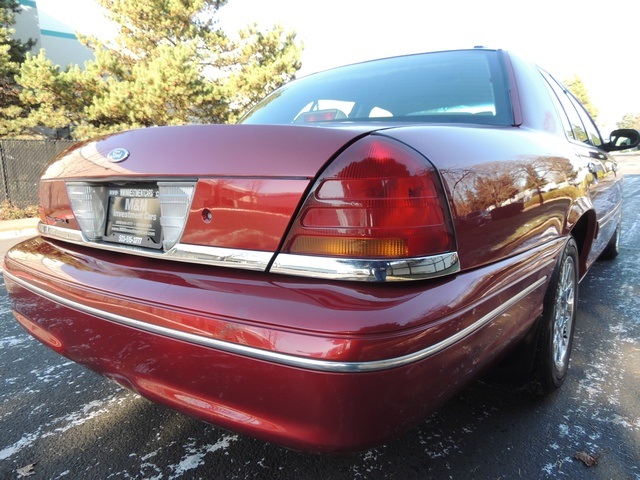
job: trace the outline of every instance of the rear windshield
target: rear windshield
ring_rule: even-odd
[[[290,83],[276,91],[251,110],[240,122],[248,124],[303,124],[362,121],[474,123],[497,125],[511,125],[513,121],[505,77],[497,51],[476,50],[440,52],[384,59],[347,66],[312,75]]]

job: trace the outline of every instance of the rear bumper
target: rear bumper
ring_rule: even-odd
[[[5,279],[17,320],[36,338],[59,353],[102,374],[148,398],[214,424],[297,449],[326,452],[356,450],[384,442],[418,422],[490,365],[526,334],[540,312],[546,285],[562,242],[557,242],[492,266],[434,281],[387,285],[335,283],[158,261],[81,248],[36,238],[16,246],[5,257]]]

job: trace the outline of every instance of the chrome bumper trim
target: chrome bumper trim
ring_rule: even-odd
[[[461,331],[431,346],[413,353],[398,357],[380,360],[359,362],[343,362],[296,356],[205,337],[151,324],[84,305],[64,298],[33,285],[5,271],[4,276],[33,293],[65,306],[102,319],[155,334],[230,353],[287,366],[329,373],[357,373],[381,371],[404,366],[425,359],[442,351],[475,332],[502,314],[545,283],[548,276],[538,279],[515,296]]]
[[[110,251],[127,253],[152,258],[226,267],[232,267],[255,271],[265,271],[269,262],[273,258],[273,253],[267,252],[194,245],[178,243],[166,252],[151,250],[129,245],[89,241],[80,230],[73,230],[45,224],[40,222],[38,226],[39,233],[46,237],[62,240],[67,242]]]
[[[278,254],[269,272],[284,274],[334,280],[351,280],[381,282],[429,279],[458,272],[460,268],[457,252],[451,252],[420,258],[415,258],[392,260],[359,260],[288,254]]]
[[[459,260],[456,251],[427,257],[392,260],[359,260],[287,254],[278,254],[269,271],[275,273],[321,279],[385,282],[429,279],[455,273],[460,270]],[[128,245],[88,240],[81,231],[63,228],[39,222],[38,231],[44,236],[72,243],[115,252],[123,252],[146,257],[224,267],[232,267],[254,271],[267,271],[268,266],[275,254],[270,252],[226,248],[178,243],[165,252]]]

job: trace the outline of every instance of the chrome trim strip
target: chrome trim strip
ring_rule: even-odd
[[[373,260],[359,260],[287,254],[278,254],[269,272],[274,273],[333,280],[346,280],[384,282],[428,279],[455,273],[460,270],[459,259],[456,251],[422,258],[401,259],[389,261]],[[129,245],[93,241],[89,241],[81,231],[64,228],[39,222],[38,230],[43,236],[62,240],[70,243],[117,252],[124,252],[146,257],[224,267],[232,267],[254,271],[266,271],[275,253],[270,252],[235,249],[179,243],[166,252],[151,250]]]
[[[89,241],[80,230],[68,229],[46,224],[40,221],[37,226],[38,231],[41,235],[58,239],[73,243],[81,244],[86,243],[90,243]]]
[[[78,230],[73,230],[45,224],[41,221],[38,225],[38,230],[43,236],[62,240],[67,242],[99,249],[117,252],[123,252],[151,258],[163,259],[216,266],[231,267],[255,271],[265,271],[273,256],[271,252],[244,250],[186,244],[178,243],[166,252],[151,250],[129,245],[101,242],[91,242]]]
[[[460,268],[457,252],[451,252],[442,254],[419,258],[391,260],[359,260],[278,253],[269,272],[292,275],[335,280],[351,280],[381,282],[428,279],[458,272]]]
[[[163,255],[168,259],[203,264],[226,267],[233,267],[250,270],[261,271],[265,271],[269,262],[273,256],[272,252],[257,251],[234,249],[178,243]]]
[[[4,275],[27,290],[60,304],[109,321],[141,330],[194,344],[248,357],[255,359],[272,362],[283,365],[317,371],[335,373],[355,373],[380,371],[400,367],[432,356],[451,346],[455,343],[478,330],[493,320],[541,286],[547,281],[547,275],[539,279],[516,295],[474,323],[452,336],[422,350],[399,357],[380,360],[360,362],[342,362],[303,357],[260,349],[252,347],[205,337],[151,324],[84,305],[64,298],[33,285],[5,271]]]

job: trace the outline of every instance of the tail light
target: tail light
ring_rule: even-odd
[[[455,250],[450,215],[440,182],[433,166],[420,154],[400,143],[382,137],[370,136],[352,145],[328,167],[317,182],[302,208],[284,244],[284,253],[350,258],[389,259],[423,257]]]
[[[394,140],[379,136],[370,136],[360,140],[348,148],[333,161],[316,182],[295,220],[271,270],[275,272],[336,278],[387,280],[387,274],[405,278],[425,278],[458,270],[458,264],[450,212],[439,177],[430,162],[416,151]]]

